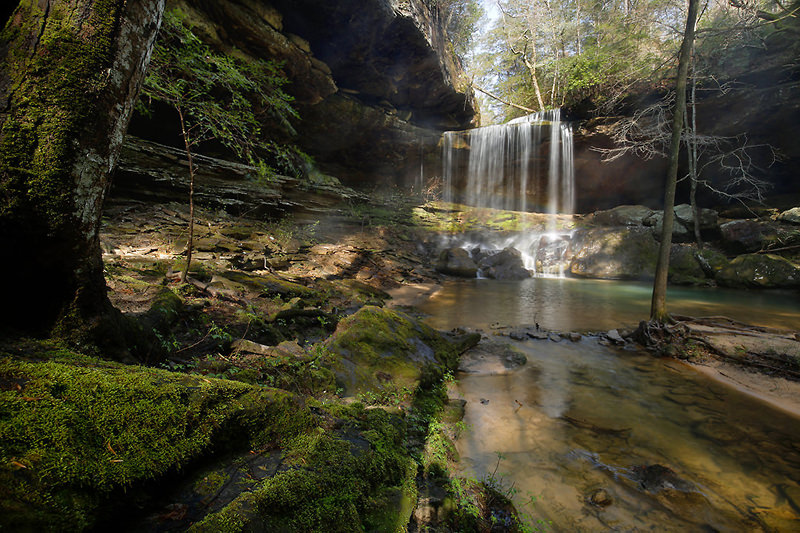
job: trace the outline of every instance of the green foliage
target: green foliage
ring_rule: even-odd
[[[262,168],[265,175],[269,174],[268,167],[261,163],[261,153],[275,154],[281,160],[290,150],[262,137],[261,119],[265,115],[277,122],[285,132],[294,133],[290,120],[298,116],[291,104],[292,98],[282,90],[287,81],[278,62],[261,60],[246,62],[232,56],[217,53],[201,41],[188,26],[184,15],[178,10],[166,11],[142,92],[143,104],[152,100],[160,101],[175,109],[185,122],[183,136],[188,150],[209,139],[216,139],[244,159]]]

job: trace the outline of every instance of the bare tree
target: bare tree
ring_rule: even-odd
[[[677,181],[681,134],[686,103],[687,76],[699,4],[699,0],[689,0],[688,16],[683,40],[680,51],[676,84],[676,96],[673,114],[671,138],[669,154],[670,159],[665,189],[663,218],[661,242],[659,250],[652,296],[650,321],[662,324],[670,320],[666,307],[666,293],[668,277],[669,257],[672,241],[672,235],[674,220],[674,203]]]

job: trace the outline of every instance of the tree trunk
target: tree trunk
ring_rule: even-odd
[[[194,206],[194,197],[195,169],[189,136],[181,104],[177,106],[180,121],[182,134],[184,140],[189,169],[190,178],[189,183],[189,217],[187,247],[187,258],[185,268],[181,275],[181,282],[186,283],[190,268],[193,252]]]
[[[666,308],[666,294],[674,217],[674,204],[677,179],[681,134],[686,103],[687,76],[694,36],[699,0],[689,0],[688,16],[683,40],[680,51],[676,85],[676,100],[673,114],[672,133],[670,149],[670,158],[665,189],[664,209],[662,233],[657,263],[651,305],[651,321],[663,323],[670,319]]]
[[[0,218],[0,244],[7,256],[0,266],[0,275],[6,285],[3,326],[30,333],[54,334],[80,344],[102,339],[108,344],[119,340],[118,315],[108,301],[98,236],[102,206],[164,11],[164,0],[22,0],[6,26],[0,40]]]

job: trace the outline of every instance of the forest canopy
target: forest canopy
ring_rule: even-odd
[[[672,86],[685,18],[685,1],[668,0],[485,0],[482,5],[476,0],[450,0],[439,4],[451,20],[446,28],[456,50],[470,50],[462,54],[475,86],[488,91],[504,100],[535,110],[563,107],[577,110],[582,113],[599,111],[605,114],[619,112],[632,94],[662,93]],[[779,22],[797,14],[798,3],[788,4],[773,0],[708,0],[700,5],[697,39],[691,69],[708,86],[723,84],[733,75],[748,68],[758,50],[763,50],[769,37],[787,30]],[[493,101],[482,113],[498,122],[519,116],[525,111]]]

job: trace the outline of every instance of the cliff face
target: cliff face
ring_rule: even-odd
[[[283,69],[291,82],[285,90],[293,96],[302,120],[297,123],[298,138],[294,141],[315,158],[322,168],[351,185],[381,179],[402,183],[419,171],[420,159],[433,157],[441,130],[470,128],[475,116],[471,92],[459,85],[460,67],[450,51],[438,18],[438,10],[429,8],[424,0],[350,0],[331,2],[304,0],[238,0],[226,2],[207,0],[170,0],[166,8],[179,8],[187,14],[198,35],[215,48],[247,57],[270,59],[283,62]],[[131,130],[136,135],[167,142],[150,124],[138,123]]]
[[[785,17],[775,23],[759,47],[740,48],[734,53],[720,54],[725,59],[714,65],[713,78],[700,78],[697,89],[697,131],[700,136],[717,136],[721,149],[709,148],[701,155],[702,179],[710,181],[715,188],[725,190],[731,179],[741,175],[739,165],[749,165],[750,173],[767,183],[765,193],[776,206],[784,208],[797,204],[797,183],[800,164],[800,143],[797,135],[800,116],[800,21],[795,17]],[[663,187],[667,164],[666,159],[658,157],[645,160],[634,155],[627,155],[612,163],[601,163],[600,154],[592,149],[613,147],[608,127],[612,120],[586,121],[575,137],[575,159],[579,209],[584,212],[628,203],[660,208],[663,201]],[[709,206],[723,205],[726,199],[701,187],[698,192],[699,203]],[[659,95],[632,95],[633,105],[630,113],[643,102],[653,103]],[[679,183],[677,202],[688,202],[688,182]],[[682,154],[679,176],[686,175],[685,160]],[[735,151],[742,146],[748,147],[743,151]],[[705,166],[713,158],[717,159]]]

